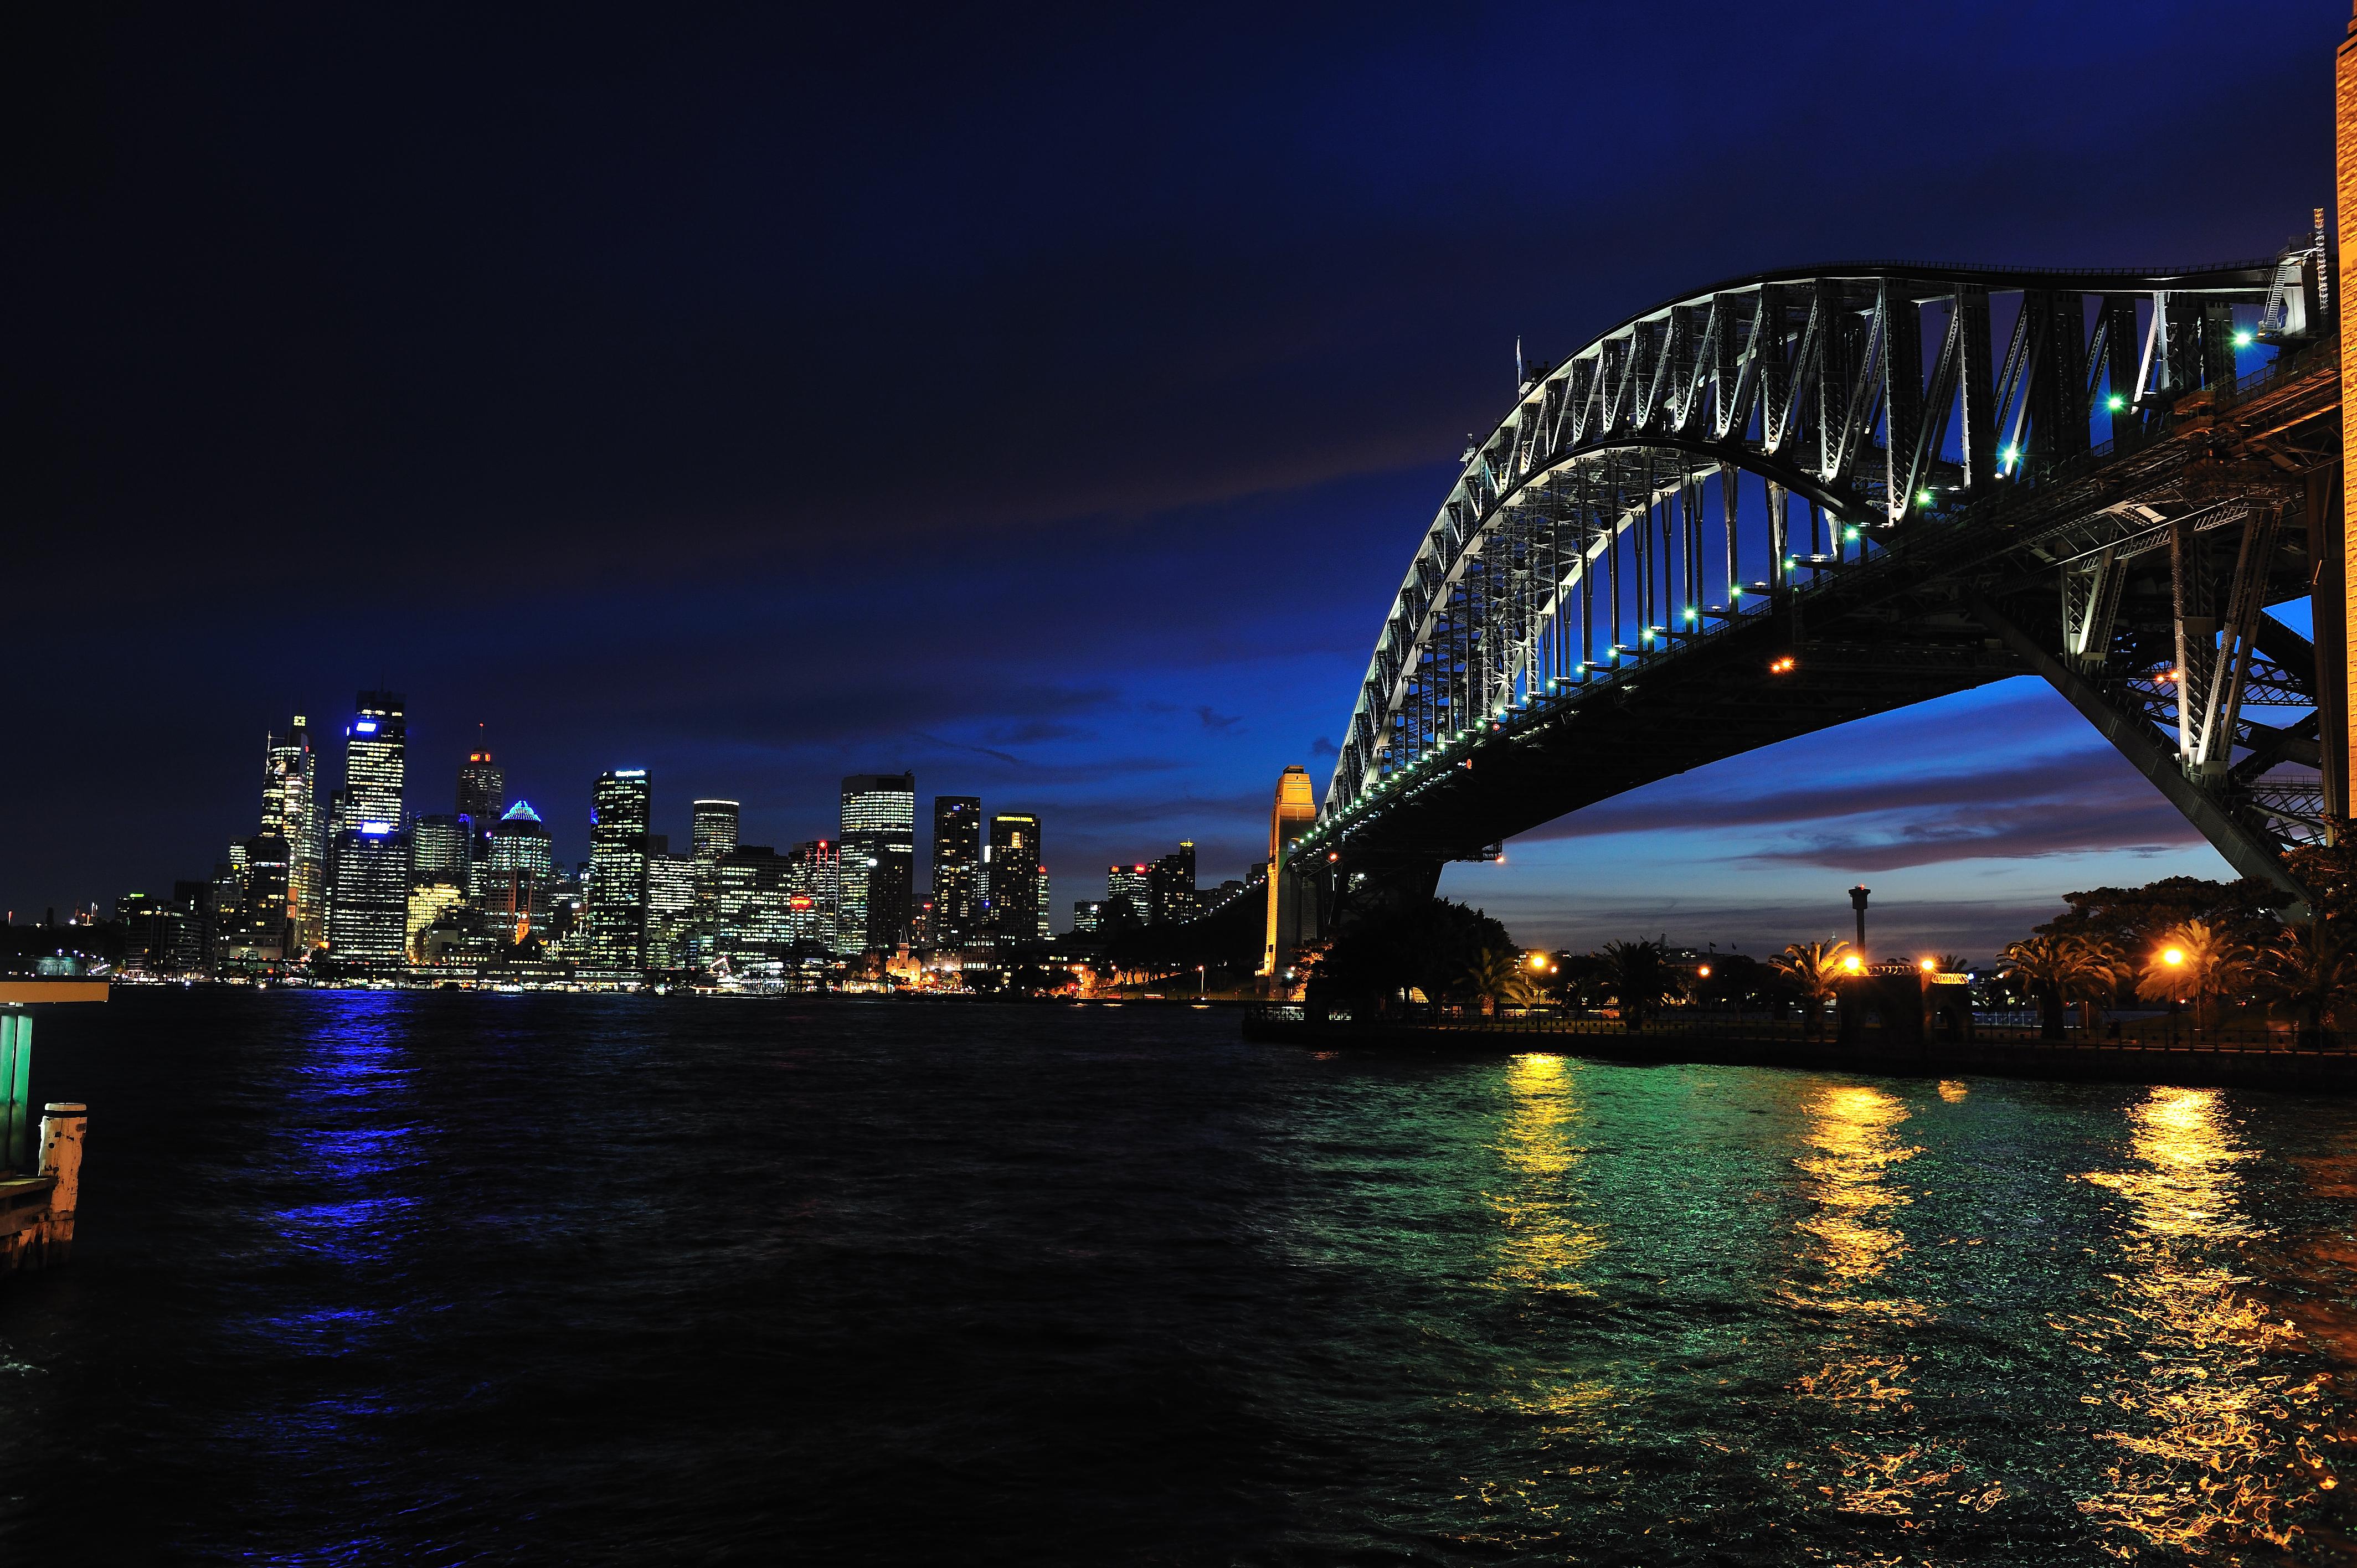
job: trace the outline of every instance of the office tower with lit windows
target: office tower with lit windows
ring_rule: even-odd
[[[399,693],[371,691],[359,693],[355,718],[346,726],[346,779],[342,793],[341,830],[335,839],[336,859],[328,935],[330,955],[342,965],[397,966],[404,955],[409,885],[409,842],[403,831],[405,760],[405,703]]]
[[[786,938],[800,956],[814,956],[838,950],[840,852],[838,845],[823,840],[796,843],[786,860],[782,887],[785,894]]]
[[[972,797],[937,796],[934,800],[931,875],[931,946],[945,948],[963,947],[976,933],[981,894],[978,883],[982,856],[983,823],[980,800]]]
[[[419,818],[412,831],[413,849],[412,884],[419,886],[440,884],[457,887],[462,899],[469,890],[472,831],[469,819],[457,814],[431,814]]]
[[[488,854],[490,829],[500,817],[504,795],[504,771],[487,748],[470,752],[458,769],[455,804],[456,814],[466,821],[469,836],[468,861],[480,862]]]
[[[316,754],[311,747],[306,717],[296,714],[287,733],[267,736],[262,830],[285,839],[288,856],[288,955],[308,952],[325,940],[324,842],[316,787]]]
[[[1152,866],[1143,864],[1129,865],[1113,865],[1108,867],[1104,918],[1108,927],[1145,927],[1151,922],[1152,899],[1151,887]]]
[[[1089,937],[1102,934],[1104,929],[1105,907],[1102,901],[1081,900],[1073,903],[1072,933],[1076,936]]]
[[[692,820],[692,847],[694,859],[706,864],[714,863],[738,844],[740,805],[737,800],[701,799],[694,801]]]
[[[1195,918],[1197,908],[1195,846],[1191,841],[1182,841],[1175,852],[1158,858],[1148,870],[1148,921],[1152,924],[1178,923]]]
[[[651,852],[648,858],[647,894],[647,967],[663,969],[683,967],[688,961],[686,946],[697,900],[697,879],[704,864],[693,857],[671,854],[665,847]]]
[[[545,918],[554,870],[552,834],[529,802],[519,800],[492,825],[487,855],[477,872],[476,902],[494,932],[503,942],[522,942]]]
[[[613,770],[599,776],[593,789],[591,854],[583,910],[586,926],[585,961],[588,969],[634,976],[646,969],[647,906],[651,784],[644,768]]]
[[[231,881],[218,884],[216,896],[219,961],[238,967],[276,962],[285,955],[290,919],[288,905],[289,854],[285,836],[273,831],[231,844]],[[221,900],[231,897],[235,902],[224,905]]]
[[[842,784],[836,952],[850,958],[872,950],[889,950],[906,940],[913,892],[914,789],[912,774],[846,776]]]
[[[988,869],[987,929],[1000,940],[1026,943],[1038,941],[1046,909],[1047,887],[1042,863],[1039,818],[1029,813],[997,813],[991,818],[985,854]]]

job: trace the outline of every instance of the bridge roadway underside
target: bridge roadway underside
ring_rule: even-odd
[[[1951,614],[1939,625],[1830,628],[1796,647],[1789,614],[1759,617],[1721,633],[1709,658],[1663,659],[1634,679],[1587,693],[1535,723],[1505,733],[1398,803],[1349,843],[1348,867],[1385,886],[1430,889],[1446,860],[1477,858],[1491,846],[1573,811],[1672,776],[1838,725],[2032,671],[1982,628]],[[1797,660],[1790,671],[1771,672],[1770,664],[1788,652]]]

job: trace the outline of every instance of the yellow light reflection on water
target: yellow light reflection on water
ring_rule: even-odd
[[[1805,1254],[1822,1272],[1822,1281],[1799,1293],[1807,1305],[1838,1313],[1916,1314],[1921,1309],[1910,1302],[1890,1300],[1861,1289],[1878,1280],[1905,1250],[1905,1237],[1895,1222],[1898,1211],[1912,1201],[1909,1192],[1892,1180],[1893,1170],[1920,1152],[1900,1141],[1897,1132],[1910,1113],[1903,1101],[1885,1090],[1867,1085],[1828,1085],[1812,1096],[1806,1106],[1808,1151],[1794,1161],[1808,1180],[1804,1192],[1813,1207],[1797,1228],[1817,1244]]]
[[[2099,1438],[2119,1450],[2104,1471],[2110,1487],[2077,1505],[2090,1519],[2165,1546],[2185,1549],[2256,1539],[2286,1546],[2295,1532],[2287,1505],[2313,1490],[2313,1462],[2302,1440],[2283,1435],[2301,1409],[2316,1403],[2319,1384],[2267,1371],[2271,1358],[2296,1341],[2297,1333],[2239,1290],[2251,1281],[2237,1270],[2233,1248],[2262,1234],[2240,1208],[2240,1167],[2256,1154],[2241,1144],[2215,1090],[2162,1088],[2130,1112],[2130,1168],[2084,1173],[2082,1179],[2120,1194],[2126,1205],[2122,1272],[2110,1277],[2116,1289],[2102,1309],[2055,1322],[2081,1348],[2103,1359],[2105,1369],[2082,1401],[2095,1410]]]
[[[1575,1135],[1580,1118],[1577,1069],[1560,1057],[1533,1054],[1512,1058],[1505,1073],[1510,1102],[1495,1148],[1502,1179],[1483,1197],[1505,1225],[1493,1283],[1504,1287],[1593,1294],[1578,1273],[1604,1246],[1603,1236],[1592,1225],[1575,1178],[1587,1153]]]

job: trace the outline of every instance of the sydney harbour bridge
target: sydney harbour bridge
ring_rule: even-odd
[[[2262,260],[2178,269],[2050,270],[1889,262],[1806,267],[1737,278],[1669,299],[1618,323],[1552,366],[1532,366],[1501,423],[1471,444],[1383,618],[1321,802],[1279,833],[1269,959],[1370,899],[1431,893],[1445,862],[1491,857],[1512,835],[1656,779],[1834,725],[2025,673],[2043,679],[2105,736],[2237,870],[2299,899],[2280,855],[2347,813],[2340,339],[2321,212],[2315,231]],[[2320,649],[2265,608],[2312,598]]]

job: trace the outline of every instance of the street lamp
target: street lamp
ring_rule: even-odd
[[[1841,968],[1847,973],[1856,974],[1861,972],[1863,967],[1863,960],[1859,954],[1854,952],[1844,956]]]

